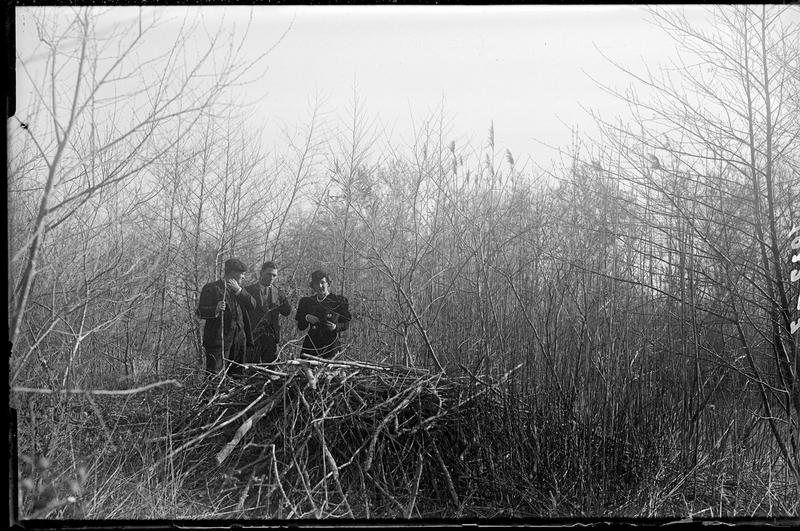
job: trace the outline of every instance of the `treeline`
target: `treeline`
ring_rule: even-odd
[[[791,323],[796,317],[797,283],[791,284],[791,229],[798,224],[800,77],[797,67],[798,29],[795,7],[725,7],[715,9],[719,32],[712,36],[654,10],[655,23],[675,35],[687,55],[677,67],[643,75],[624,69],[646,93],[620,92],[634,113],[631,123],[597,120],[603,136],[576,139],[554,167],[541,167],[496,145],[491,127],[482,146],[458,145],[443,112],[421,123],[408,146],[392,145],[369,117],[366,104],[354,97],[344,118],[313,110],[306,126],[286,139],[285,153],[265,153],[224,92],[253,64],[238,63],[233,55],[212,84],[187,67],[174,69],[177,80],[162,79],[142,112],[103,120],[96,117],[108,104],[101,96],[134,56],[123,54],[104,76],[80,75],[85,68],[98,68],[91,10],[81,10],[63,36],[81,39],[81,53],[67,57],[52,38],[48,61],[69,63],[76,77],[43,82],[37,116],[17,118],[45,129],[10,125],[9,198],[9,298],[12,387],[100,388],[168,377],[185,367],[202,367],[197,301],[202,285],[220,274],[223,260],[235,254],[255,269],[266,259],[279,261],[281,282],[293,302],[305,294],[308,272],[327,267],[334,279],[333,291],[349,296],[355,320],[347,339],[346,356],[495,378],[522,364],[511,381],[513,395],[591,441],[659,437],[679,476],[698,470],[710,453],[727,447],[766,454],[759,465],[800,484],[800,363]],[[12,396],[12,402],[24,409],[25,394]],[[599,452],[628,447],[603,443]]]

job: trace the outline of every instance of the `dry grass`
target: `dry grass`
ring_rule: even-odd
[[[350,361],[331,362],[311,358],[251,368],[244,377],[208,381],[188,374],[182,376],[183,388],[163,387],[125,398],[95,398],[93,407],[74,399],[53,413],[55,421],[46,436],[49,445],[33,444],[31,423],[20,417],[21,493],[20,514],[42,518],[139,519],[227,519],[555,517],[773,517],[798,515],[797,487],[788,480],[765,429],[743,430],[739,423],[730,429],[708,430],[698,445],[698,460],[688,466],[680,451],[682,436],[678,420],[659,411],[621,416],[614,430],[606,429],[590,411],[579,422],[548,393],[525,397],[516,396],[511,373],[504,378],[446,376],[417,369]],[[40,396],[27,402],[27,410],[53,405],[53,397]],[[47,466],[26,456],[49,449]],[[662,413],[662,423],[650,422]],[[747,411],[738,412],[745,422]]]

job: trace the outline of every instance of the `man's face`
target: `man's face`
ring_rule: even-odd
[[[230,271],[226,274],[226,278],[235,280],[238,284],[242,283],[245,276],[245,272],[241,271]]]
[[[261,271],[260,276],[260,281],[264,286],[268,286],[272,285],[273,281],[274,281],[278,274],[277,269],[273,268],[266,268]]]

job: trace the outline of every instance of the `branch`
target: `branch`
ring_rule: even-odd
[[[133,389],[119,390],[97,390],[67,389],[59,390],[23,387],[13,387],[9,390],[18,393],[59,394],[80,394],[95,395],[118,396],[125,396],[140,393],[156,387],[167,385],[174,385],[178,387],[184,386],[175,379],[157,382]]]

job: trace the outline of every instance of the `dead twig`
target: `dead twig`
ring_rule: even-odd
[[[55,394],[77,394],[115,396],[123,396],[135,394],[147,391],[154,388],[166,385],[174,385],[178,387],[184,386],[175,379],[157,382],[133,389],[117,390],[96,390],[74,389],[63,389],[59,390],[23,387],[12,387],[10,391],[20,393]]]
[[[422,452],[418,452],[418,463],[415,478],[414,486],[411,498],[405,512],[405,518],[410,518],[413,512],[419,490],[419,486],[423,468],[423,461],[424,461]]]
[[[451,476],[447,467],[443,460],[440,452],[438,447],[434,442],[433,446],[434,454],[438,463],[444,474],[444,475],[450,496],[455,506],[459,508],[459,502],[457,493],[453,484]]]

